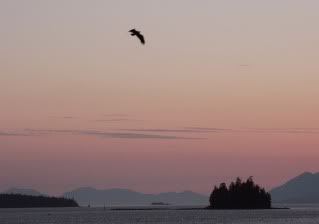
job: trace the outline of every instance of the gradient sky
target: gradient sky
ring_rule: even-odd
[[[319,149],[319,62],[319,1],[315,0],[232,0],[89,0],[0,0],[0,191],[13,186],[34,188],[44,192],[57,194],[81,186],[92,186],[100,188],[120,187],[146,192],[174,191],[191,190],[208,194],[213,186],[221,181],[228,182],[239,175],[244,178],[252,175],[260,183],[269,189],[304,171],[318,171]],[[127,33],[130,28],[141,29],[148,43],[144,47]]]

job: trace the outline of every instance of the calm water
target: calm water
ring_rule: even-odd
[[[319,224],[319,209],[315,208],[293,209],[289,210],[245,211],[220,211],[198,210],[161,210],[139,211],[118,211],[104,210],[100,208],[80,208],[78,209],[0,209],[0,223],[3,224],[100,224],[104,223],[117,224],[133,224],[137,223],[142,224],[146,223],[157,224],[173,224],[177,223],[196,224],[229,223],[239,224],[246,223],[262,224],[266,223],[283,224],[303,224],[307,223],[312,224]]]

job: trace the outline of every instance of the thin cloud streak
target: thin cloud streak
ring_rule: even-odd
[[[0,136],[9,137],[23,137],[32,136],[36,136],[34,135],[24,133],[14,132],[5,132],[1,131],[0,134]]]
[[[127,139],[152,139],[173,140],[201,140],[206,138],[204,138],[189,137],[170,135],[163,135],[149,134],[129,132],[109,132],[105,131],[89,130],[75,130],[43,129],[24,129],[23,132],[10,132],[10,137],[11,136],[30,136],[51,135],[62,134],[77,135],[96,136],[108,138]],[[6,134],[6,137],[9,133],[5,132],[0,132],[1,133]]]
[[[75,117],[69,116],[64,116],[63,119],[73,119]]]
[[[151,132],[174,133],[214,133],[227,131],[229,130],[223,129],[217,129],[199,128],[185,128],[183,129],[120,129],[118,130],[125,131],[142,132]]]
[[[228,132],[235,131],[234,129],[218,128],[201,127],[200,127],[185,127],[185,129],[200,131],[207,132]]]
[[[118,130],[125,131],[139,132],[170,133],[199,133],[197,134],[204,133],[272,133],[277,134],[275,133],[281,134],[285,133],[290,134],[319,134],[319,128],[240,128],[236,129],[224,128],[219,128],[199,127],[186,127],[182,129],[158,129],[154,128],[148,129],[144,128],[138,129],[120,129]]]
[[[319,134],[319,128],[248,128],[246,129],[242,129],[247,132],[262,133],[277,133],[298,134]]]
[[[103,119],[93,120],[96,122],[117,122],[130,121],[130,119],[124,118],[116,118],[112,119]]]
[[[81,135],[102,137],[106,138],[127,139],[151,139],[174,140],[204,140],[208,138],[196,137],[189,137],[176,135],[156,134],[157,133],[183,133],[187,134],[224,133],[249,133],[272,134],[319,134],[319,128],[252,128],[230,129],[217,128],[195,127],[187,127],[183,129],[119,129],[116,131],[83,130],[61,129],[34,129],[12,130],[4,130],[0,131],[0,137],[30,137],[50,135],[59,135],[63,134],[68,135]]]
[[[135,139],[165,139],[169,140],[170,139],[174,140],[175,139],[194,140],[199,140],[204,138],[200,138],[182,137],[178,136],[160,135],[145,134],[135,133],[125,132],[121,133],[117,132],[106,132],[88,131],[84,131],[86,132],[81,132],[81,134],[92,135],[96,135],[104,137],[113,138]]]
[[[101,118],[93,120],[95,122],[119,122],[134,121],[138,121],[140,120],[132,119],[130,116],[130,115],[122,113],[114,113],[112,114],[104,114],[103,117],[105,118]]]
[[[74,119],[77,117],[71,116],[51,116],[48,118],[61,119],[65,119],[66,120],[70,119]]]
[[[119,113],[113,113],[109,114],[104,114],[105,117],[129,117],[129,114]]]
[[[164,132],[169,133],[179,133],[177,132],[184,133],[194,133],[196,132],[197,134],[197,131],[182,129],[119,129],[120,131],[124,131],[141,132],[161,132],[166,133]]]

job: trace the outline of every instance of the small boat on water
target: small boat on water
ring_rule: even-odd
[[[151,205],[160,206],[166,206],[171,205],[169,203],[159,202],[152,202]]]

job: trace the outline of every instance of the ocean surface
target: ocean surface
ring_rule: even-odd
[[[242,224],[246,223],[261,224],[269,223],[274,224],[319,224],[319,208],[314,206],[304,207],[300,207],[287,210],[235,210],[237,211],[225,210],[216,211],[208,210],[175,210],[171,209],[167,210],[112,210],[100,208],[59,208],[51,209],[47,208],[41,209],[0,209],[0,224],[103,224],[107,223],[114,224],[144,224],[148,223],[155,224],[179,224],[183,223],[190,224],[210,224],[214,223],[219,224],[223,223]]]

